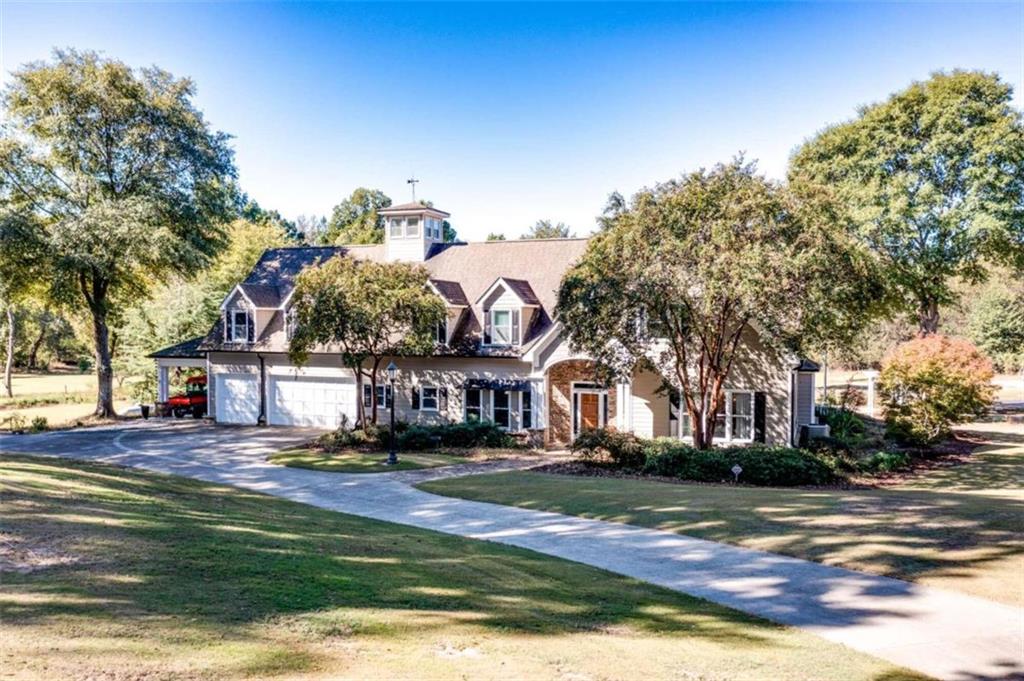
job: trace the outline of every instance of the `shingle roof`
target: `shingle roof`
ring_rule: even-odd
[[[247,298],[255,306],[261,308],[274,308],[279,307],[283,299],[279,287],[266,284],[251,284],[242,282],[239,287]]]
[[[524,280],[504,277],[502,279],[525,304],[530,305],[539,305],[540,302],[528,282]]]
[[[437,208],[425,205],[419,202],[410,202],[404,204],[394,205],[378,210],[377,213],[386,215],[391,212],[401,212],[419,210],[428,210],[447,216],[451,214]]]
[[[262,299],[271,302],[275,299],[279,302],[266,306],[275,308],[284,300],[294,287],[295,279],[303,269],[320,263],[336,255],[344,254],[347,248],[338,246],[305,246],[277,248],[265,251],[241,286],[248,296],[251,291]],[[258,306],[262,305],[250,296],[251,301]]]
[[[169,347],[163,348],[152,353],[147,357],[154,358],[186,358],[191,359],[204,358],[206,353],[199,350],[200,344],[204,341],[205,337],[202,336],[190,339]]]
[[[469,306],[469,301],[464,292],[461,286],[458,282],[434,279],[432,277],[429,282],[436,288],[438,292],[450,305],[465,306]]]

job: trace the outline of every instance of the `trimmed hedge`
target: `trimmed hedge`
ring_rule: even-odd
[[[603,429],[583,432],[573,444],[573,449],[582,459],[592,462],[603,462],[614,468],[701,482],[730,482],[734,480],[732,469],[738,463],[743,470],[739,477],[739,482],[761,486],[785,486],[818,485],[833,483],[841,477],[835,458],[822,453],[786,447],[755,445],[740,447],[718,447],[707,450],[700,450],[674,439],[645,440],[630,434]]]
[[[399,449],[409,451],[420,451],[438,447],[468,448],[473,447],[512,448],[517,447],[518,443],[514,437],[490,421],[473,421],[467,422],[433,425],[410,424],[398,438]]]

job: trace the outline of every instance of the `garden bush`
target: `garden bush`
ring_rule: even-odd
[[[738,481],[748,484],[766,486],[820,485],[835,482],[839,477],[836,461],[830,457],[805,450],[786,447],[758,445],[743,447],[727,447],[699,450],[675,440],[659,439],[649,444],[645,449],[647,454],[646,463],[643,469],[645,473],[703,482],[725,482],[734,480],[732,469],[737,463],[743,469]]]
[[[865,436],[865,426],[863,420],[855,413],[849,409],[842,407],[818,406],[817,415],[830,427],[830,438],[838,443],[847,450],[853,449],[858,446]]]
[[[894,452],[880,451],[858,461],[857,466],[858,470],[865,473],[886,473],[901,470],[908,468],[911,462],[911,458],[909,454],[902,452]]]
[[[46,417],[42,416],[35,416],[32,420],[29,428],[30,432],[38,433],[39,432],[43,432],[48,430],[48,421]]]
[[[887,435],[900,441],[915,444],[933,443],[949,435],[951,425],[985,413],[993,402],[995,388],[991,383],[993,372],[992,363],[969,341],[937,335],[912,340],[900,346],[884,361],[878,388],[884,400]]]
[[[624,433],[610,428],[588,429],[581,432],[572,445],[572,451],[585,460],[593,462],[607,461],[617,468],[639,470],[644,466],[647,457],[644,447],[644,441],[630,433]]]
[[[491,421],[472,421],[472,422],[425,425],[415,424],[409,425],[399,438],[399,446],[401,450],[420,451],[436,447],[459,448],[484,447],[497,448],[513,448],[519,446],[518,440]]]

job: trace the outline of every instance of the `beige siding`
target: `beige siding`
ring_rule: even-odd
[[[632,382],[632,422],[633,432],[639,436],[648,438],[669,436],[669,403],[666,395],[655,393],[662,384],[661,378],[655,373],[648,371],[641,371],[636,374]]]

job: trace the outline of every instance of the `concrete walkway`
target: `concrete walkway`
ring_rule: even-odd
[[[49,454],[121,464],[242,487],[333,510],[473,538],[504,543],[595,566],[700,597],[781,623],[799,627],[828,639],[944,680],[1024,678],[1024,610],[982,599],[786,557],[638,527],[436,496],[415,489],[409,485],[444,472],[411,471],[372,475],[350,475],[285,468],[265,463],[265,455],[303,438],[302,432],[284,429],[220,428],[195,424],[142,424],[133,426],[28,436],[0,435],[0,451]],[[486,471],[523,466],[522,461],[487,463]]]

